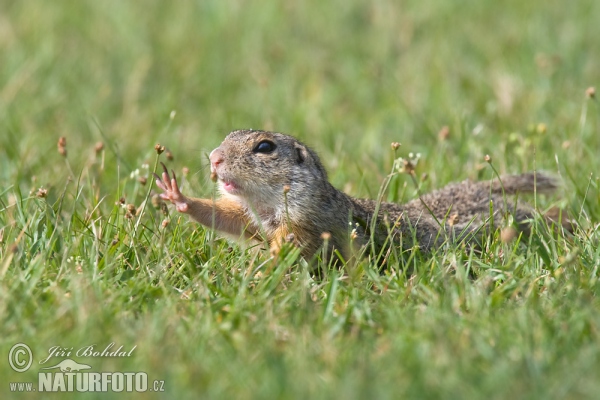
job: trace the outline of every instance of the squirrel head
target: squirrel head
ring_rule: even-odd
[[[262,219],[271,218],[280,218],[287,212],[292,221],[295,214],[315,202],[315,195],[319,193],[319,188],[328,185],[327,175],[316,153],[293,137],[279,133],[256,130],[238,130],[230,133],[218,147],[210,153],[211,172],[217,176],[222,195],[235,199],[257,213]]]

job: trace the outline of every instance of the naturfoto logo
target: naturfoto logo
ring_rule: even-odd
[[[127,350],[122,346],[117,347],[113,342],[104,347],[99,347],[95,344],[77,348],[71,347],[53,346],[49,348],[47,356],[38,362],[41,366],[47,363],[52,365],[42,367],[38,373],[37,387],[33,382],[10,382],[10,390],[14,392],[112,392],[127,392],[164,391],[164,380],[155,380],[149,383],[147,372],[100,372],[86,371],[92,369],[91,365],[78,362],[70,358],[66,358],[60,361],[54,359],[74,356],[79,357],[97,358],[106,357],[130,357],[137,346]],[[32,366],[33,354],[30,347],[23,343],[17,343],[10,349],[8,361],[12,369],[17,372],[25,372]],[[44,371],[49,370],[53,372]]]

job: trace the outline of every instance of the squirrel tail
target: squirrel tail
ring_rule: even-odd
[[[519,193],[550,193],[556,190],[559,186],[558,179],[554,176],[545,172],[528,172],[517,175],[513,175],[501,176],[499,181],[497,178],[492,181],[492,193],[511,195]]]
[[[500,177],[500,181],[496,179],[492,181],[492,193],[499,194],[513,195],[519,193],[550,193],[554,191],[559,187],[559,180],[554,176],[545,172],[528,172],[517,175],[509,175]],[[544,216],[548,222],[560,224],[567,231],[573,233],[575,228],[566,210],[562,210],[556,207],[554,207],[544,214]]]

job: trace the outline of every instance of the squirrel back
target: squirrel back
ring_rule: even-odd
[[[448,239],[474,241],[479,242],[485,232],[489,233],[491,229],[508,227],[508,214],[512,215],[515,230],[528,234],[531,221],[535,218],[536,212],[530,205],[518,199],[518,194],[551,193],[559,187],[555,177],[545,172],[528,172],[523,174],[502,176],[498,179],[476,182],[469,180],[449,184],[442,188],[423,195],[403,205],[383,202],[380,206],[379,218],[401,217],[399,223],[410,226],[403,229],[402,236],[410,238],[413,233],[421,250],[428,251]],[[560,222],[568,231],[572,229],[565,216]],[[556,215],[545,215],[549,222],[557,221]],[[363,207],[370,208],[374,207],[374,203],[367,205],[363,199],[359,202]],[[414,244],[410,240],[407,244]]]

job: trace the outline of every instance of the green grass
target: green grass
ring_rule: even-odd
[[[130,358],[72,358],[99,371],[146,371],[150,379],[164,380],[166,393],[140,393],[137,398],[573,398],[600,398],[599,216],[600,124],[598,102],[585,96],[586,87],[600,84],[600,2],[590,0],[567,3],[556,1],[353,1],[261,2],[257,1],[129,2],[117,1],[7,1],[0,4],[0,344],[0,398],[40,398],[39,393],[10,393],[9,382],[36,381],[42,359],[53,345],[76,349],[94,343],[100,349],[112,342],[134,350]],[[375,197],[393,163],[392,141],[402,142],[398,156],[421,153],[416,175],[428,174],[420,190],[428,191],[456,180],[494,177],[483,155],[489,154],[501,174],[543,169],[562,177],[564,186],[556,196],[530,198],[542,211],[558,204],[570,212],[579,226],[573,238],[537,232],[526,246],[492,239],[484,256],[470,255],[450,245],[432,256],[399,260],[383,275],[365,260],[357,269],[332,271],[319,281],[292,250],[276,264],[232,245],[169,209],[170,224],[163,228],[164,213],[149,204],[131,220],[119,200],[142,207],[151,189],[137,181],[156,165],[155,143],[166,145],[175,158],[167,164],[177,171],[190,168],[183,185],[188,194],[210,196],[214,189],[207,177],[206,154],[236,128],[266,128],[293,134],[318,150],[334,185],[355,196]],[[10,347],[21,341],[31,346],[35,365],[25,373],[14,372],[6,361]],[[405,174],[393,177],[387,197],[397,202],[416,198],[415,187]],[[60,136],[67,137],[67,158],[61,156],[55,146]],[[442,126],[450,127],[447,141],[437,137]],[[47,198],[36,197],[39,187],[47,189]],[[100,141],[105,148],[96,155],[94,145]]]

